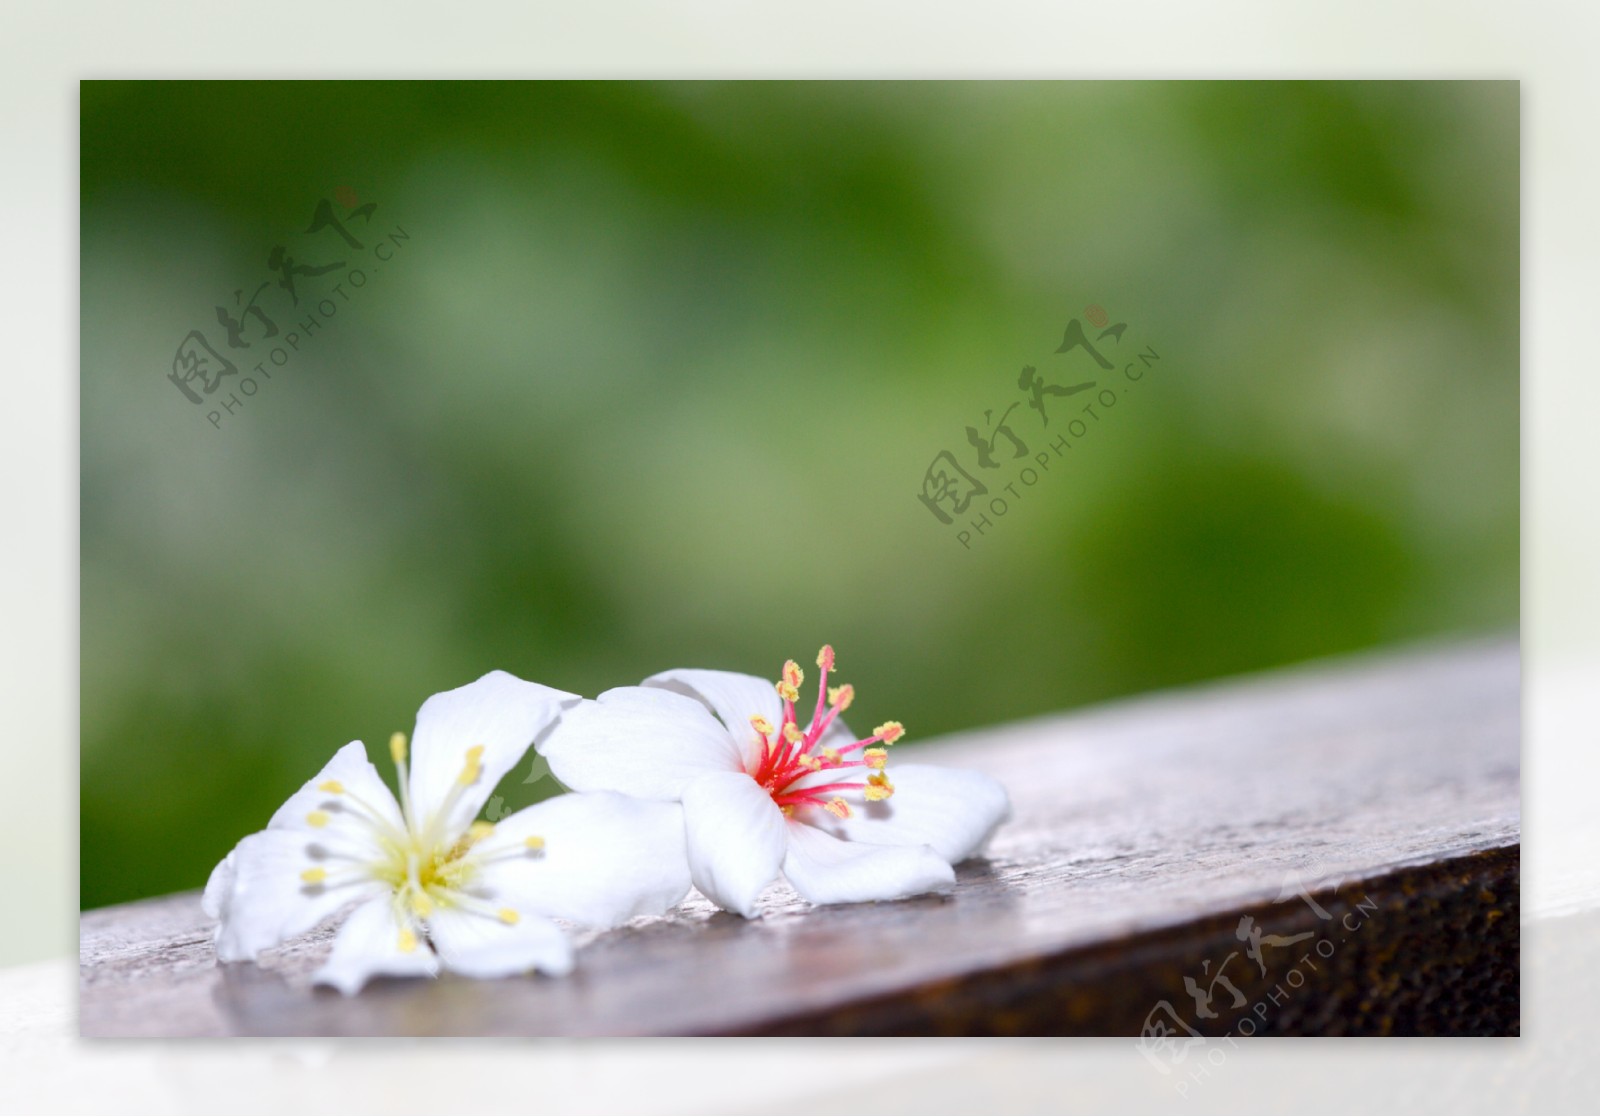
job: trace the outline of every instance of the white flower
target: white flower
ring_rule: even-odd
[[[560,782],[580,791],[612,790],[636,797],[682,802],[692,882],[723,908],[751,917],[759,893],[782,872],[799,895],[816,904],[894,899],[948,887],[954,881],[953,865],[979,852],[1010,812],[1004,787],[981,773],[916,764],[895,764],[893,784],[887,776],[885,747],[904,735],[900,722],[885,722],[868,738],[856,739],[837,716],[853,701],[851,686],[827,687],[834,651],[824,646],[817,660],[821,673],[815,712],[803,730],[794,715],[803,671],[789,660],[777,685],[735,672],[679,669],[652,676],[639,687],[615,688],[569,711],[548,739],[537,746]]]
[[[204,895],[205,910],[220,921],[214,938],[220,961],[254,960],[258,952],[309,930],[334,913],[356,904],[335,937],[331,955],[314,980],[354,994],[372,975],[435,975],[441,967],[473,977],[497,977],[536,969],[559,975],[573,968],[572,946],[551,917],[602,928],[675,906],[689,889],[679,808],[615,795],[560,795],[493,823],[473,820],[493,789],[535,740],[578,697],[496,671],[464,687],[429,697],[418,713],[407,772],[406,738],[395,733],[389,747],[398,771],[398,804],[357,740],[349,744],[275,813],[266,829],[243,839],[212,874]]]

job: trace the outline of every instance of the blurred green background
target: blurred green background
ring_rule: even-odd
[[[348,739],[378,747],[430,695],[497,668],[588,695],[674,665],[768,673],[831,640],[863,724],[899,717],[917,739],[1155,688],[1393,642],[1510,629],[1518,620],[1518,88],[1515,83],[431,84],[91,82],[82,85],[81,903],[87,907],[201,885],[210,867]],[[963,430],[1016,401],[1022,365],[1059,376],[1062,329],[1096,302],[1163,360],[1092,434],[967,550],[916,498],[939,450],[975,468]],[[342,260],[370,278],[218,428],[168,381],[177,345],[193,328],[225,351],[214,309],[274,278],[267,255],[281,245],[306,265]],[[274,285],[257,302],[284,332],[342,277],[300,277],[301,308]],[[347,225],[361,252],[308,227],[318,201],[377,208]],[[502,788],[508,809],[556,789],[523,767]],[[248,370],[273,346],[247,318]],[[1043,428],[1025,405],[1010,417],[1030,445]],[[409,235],[376,267],[372,247],[398,226]]]

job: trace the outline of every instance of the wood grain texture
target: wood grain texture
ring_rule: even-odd
[[[355,999],[307,983],[329,946],[327,927],[263,956],[261,965],[217,965],[197,892],[86,912],[81,920],[80,1029],[85,1036],[819,1034],[1136,1034],[1163,1001],[1200,1033],[1221,1036],[1246,1019],[1251,1030],[1284,1033],[1515,1033],[1517,1026],[1520,674],[1517,644],[1500,641],[1338,660],[951,737],[902,752],[918,761],[984,769],[1009,785],[1016,813],[984,859],[962,866],[953,894],[894,903],[811,909],[780,884],[768,893],[764,918],[747,922],[694,899],[676,912],[603,935],[581,934],[578,970],[568,979],[377,981]],[[1300,941],[1294,946],[1262,945],[1254,962],[1238,926],[1247,917],[1257,932]],[[1198,1019],[1185,978],[1210,991],[1214,1019]],[[1298,964],[1299,983],[1285,989],[1296,958],[1326,939],[1334,953]]]

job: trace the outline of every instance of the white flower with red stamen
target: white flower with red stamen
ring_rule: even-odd
[[[473,977],[497,977],[536,969],[558,975],[573,968],[572,946],[551,917],[602,928],[676,905],[689,891],[681,812],[676,806],[611,794],[558,796],[493,823],[474,819],[500,779],[524,756],[531,743],[578,697],[495,671],[468,685],[428,698],[418,713],[409,759],[405,735],[395,733],[389,748],[398,772],[398,803],[357,741],[350,743],[276,812],[265,830],[245,837],[213,872],[204,895],[204,909],[219,921],[215,941],[219,961],[243,961],[308,930],[342,909],[353,908],[335,937],[331,956],[313,979],[353,994],[373,975],[435,975],[441,967]]]
[[[1006,792],[995,780],[973,771],[897,762],[889,779],[886,748],[905,733],[899,722],[883,722],[870,737],[856,739],[839,716],[853,701],[852,687],[826,685],[835,660],[830,646],[817,657],[821,674],[815,711],[803,729],[794,712],[805,673],[791,660],[776,684],[749,675],[711,670],[675,670],[652,676],[639,687],[616,688],[567,712],[548,740],[537,746],[560,782],[580,791],[610,790],[638,797],[682,802],[691,876],[702,893],[725,909],[752,916],[759,893],[781,873],[802,897],[817,904],[894,899],[949,887],[954,881],[953,865],[979,852],[1010,812]]]

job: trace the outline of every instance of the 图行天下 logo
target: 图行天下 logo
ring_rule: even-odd
[[[1158,1000],[1143,1020],[1136,1043],[1143,1057],[1184,1096],[1216,1074],[1239,1047],[1236,1040],[1279,1031],[1278,1021],[1308,996],[1305,988],[1329,981],[1336,954],[1375,917],[1380,906],[1366,895],[1343,895],[1339,875],[1327,875],[1319,866],[1308,866],[1306,870],[1286,873],[1271,918],[1288,922],[1291,933],[1280,934],[1267,929],[1251,913],[1241,916],[1231,938],[1241,945],[1217,961],[1213,957],[1202,960],[1199,980],[1192,973],[1183,977],[1184,996],[1191,1003],[1179,1008],[1172,1002],[1178,998]],[[1296,897],[1305,904],[1304,911],[1286,903]]]
[[[1128,322],[1112,323],[1107,311],[1097,303],[1086,308],[1083,315],[1094,331],[1092,337],[1078,318],[1071,319],[1053,356],[1061,357],[1042,372],[1035,365],[1024,365],[1016,382],[1021,394],[1002,410],[984,409],[982,425],[965,427],[967,449],[961,457],[946,448],[936,454],[924,474],[918,498],[941,525],[956,528],[954,536],[966,550],[993,528],[1074,446],[1089,435],[1161,359],[1153,346],[1130,339]]]
[[[335,317],[410,240],[410,234],[400,224],[384,230],[374,227],[375,202],[362,203],[351,187],[340,187],[331,199],[318,200],[307,228],[291,243],[272,246],[265,261],[270,276],[252,288],[236,288],[229,303],[214,305],[215,327],[191,329],[178,345],[167,378],[190,405],[207,409],[204,417],[217,430],[261,391],[263,385],[316,342]]]

